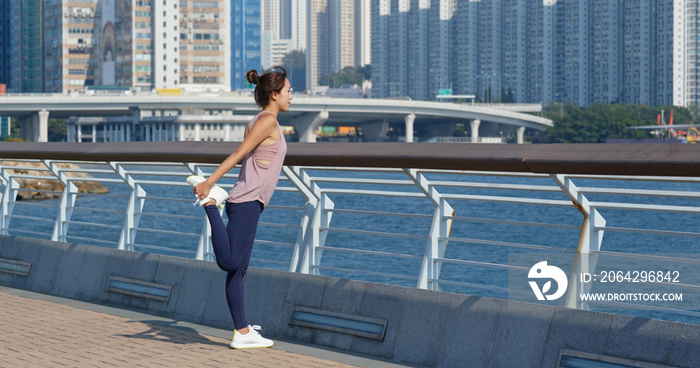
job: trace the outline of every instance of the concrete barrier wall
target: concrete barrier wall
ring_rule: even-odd
[[[652,367],[649,363],[683,367],[697,367],[700,360],[700,326],[595,312],[588,312],[487,298],[348,280],[250,268],[246,278],[246,310],[249,323],[264,326],[264,336],[320,345],[382,357],[402,362],[441,367],[557,367],[562,350],[604,355],[635,366]],[[91,302],[134,308],[173,318],[233,329],[224,294],[225,273],[213,263],[167,256],[9,236],[0,236],[0,258],[31,263],[30,275],[24,276],[0,272],[0,285],[18,288]],[[289,324],[294,310],[301,307],[342,315],[357,316],[386,321],[384,340],[373,339]],[[118,277],[171,286],[169,301],[158,301],[106,291],[109,277]]]

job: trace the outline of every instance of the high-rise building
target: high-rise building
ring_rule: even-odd
[[[306,47],[306,33],[307,27],[306,0],[261,0],[261,61],[264,68],[268,68],[276,65],[280,65],[282,60],[285,55],[294,50],[304,51]]]
[[[292,50],[297,50],[302,51],[306,50],[307,40],[307,0],[291,0],[291,46]]]
[[[306,85],[307,89],[310,90],[317,86],[320,77],[326,74],[329,69],[328,63],[329,55],[325,51],[329,43],[327,29],[327,0],[308,0],[307,4],[308,10],[308,22],[309,28],[307,31],[306,72],[306,76],[307,80]]]
[[[418,1],[402,0],[382,0],[377,2],[372,2],[372,18],[371,22],[372,36],[371,58],[372,62],[372,97],[409,97],[413,99],[426,100],[433,99],[440,89],[450,88],[450,68],[451,53],[450,46],[453,35],[452,24],[450,20],[455,10],[452,0],[422,0]]]
[[[273,32],[279,39],[280,33],[280,6],[281,0],[260,0],[260,4],[261,24],[262,32]]]
[[[11,121],[10,117],[8,117],[0,116],[0,138],[4,138],[7,137],[11,135]]]
[[[280,6],[281,0],[261,0],[260,8],[261,24],[261,62],[263,68],[268,68],[272,66],[272,59],[273,48],[277,47],[277,42],[280,38],[280,27],[281,23],[280,14]]]
[[[690,0],[685,2],[685,8],[678,9],[675,6],[673,15],[674,33],[685,30],[685,43],[682,44],[674,43],[672,47],[668,52],[673,54],[673,59],[672,66],[674,70],[681,69],[683,73],[674,73],[672,83],[672,93],[674,101],[681,101],[683,105],[700,105],[700,16],[700,0]]]
[[[44,70],[41,91],[64,93],[84,89],[91,86],[115,86],[141,91],[176,89],[196,91],[230,91],[230,72],[229,13],[228,0],[162,2],[153,0],[84,0],[80,1],[64,0],[45,0],[43,4],[42,36],[39,57]],[[20,40],[25,50],[25,40],[32,31],[25,29]],[[23,61],[15,63],[27,72],[28,65]]]
[[[279,38],[288,40],[292,38],[292,5],[292,0],[279,0]]]
[[[356,64],[355,55],[355,43],[356,39],[355,34],[355,0],[337,0],[335,1],[328,1],[327,13],[328,19],[327,24],[327,30],[331,36],[326,50],[331,54],[329,62],[330,72],[336,72],[341,70],[347,66],[353,66]]]
[[[550,0],[492,0],[486,1],[430,0],[380,0],[372,3],[372,38],[373,97],[407,97],[433,100],[438,89],[451,89],[454,94],[473,94],[483,101],[548,102],[552,101],[569,102],[582,106],[597,102],[616,102],[657,105],[662,104],[687,105],[700,103],[700,60],[695,56],[700,44],[697,37],[700,27],[697,15],[700,0],[586,0],[572,1]]]
[[[151,1],[138,0],[134,1],[114,1],[110,0],[100,3],[100,33],[98,50],[100,55],[100,65],[98,69],[101,77],[100,84],[104,85],[109,83],[131,87],[137,90],[151,90],[163,87],[163,80],[159,69],[155,66],[154,61],[158,56],[155,51],[159,49],[154,43],[154,10]],[[172,74],[169,83],[175,84]],[[175,62],[175,58],[171,55],[170,63]],[[113,56],[110,61],[110,52]],[[170,68],[172,73],[175,68]]]
[[[276,66],[281,65],[285,56],[292,50],[291,43],[291,39],[277,39],[268,41],[268,48],[266,52],[262,61],[263,68],[267,69]]]
[[[481,76],[479,75],[478,50],[479,43],[477,37],[479,33],[477,30],[479,24],[477,20],[478,13],[477,6],[480,3],[469,1],[467,2],[456,2],[454,8],[451,31],[451,58],[452,62],[450,71],[452,84],[452,89],[455,94],[473,93],[484,90],[481,84]]]
[[[307,89],[312,89],[316,87],[320,78],[331,73],[335,73],[347,66],[356,66],[355,49],[356,32],[362,31],[356,28],[355,16],[356,12],[355,0],[310,0],[307,4],[309,20],[308,24],[310,28],[307,32],[306,71]]]
[[[44,91],[44,60],[43,56],[44,0],[10,0],[10,31],[12,35],[11,41],[11,85],[7,88],[13,92],[21,92],[28,93]]]
[[[1,1],[0,4],[0,84],[10,85],[11,71],[11,36],[10,29],[11,22],[10,3],[7,1]]]
[[[204,1],[182,0],[177,4],[168,3],[167,7],[180,9],[181,17],[165,15],[165,11],[156,9],[157,15],[154,20],[154,25],[160,26],[173,21],[179,22],[179,59],[179,86],[185,89],[218,91],[231,89],[231,59],[232,45],[230,41],[231,19],[230,0],[212,0]],[[160,52],[154,51],[155,57],[160,58]],[[156,47],[166,48],[165,43]],[[168,47],[178,48],[176,44]]]
[[[371,64],[371,0],[355,0],[355,12],[354,16],[355,24],[355,38],[354,42],[355,48],[355,66],[362,66]]]
[[[87,86],[101,85],[97,68],[99,64],[98,41],[97,13],[96,2],[84,2],[76,6],[68,6],[67,1],[57,0],[46,0],[44,6],[44,60],[45,70],[43,91],[50,93],[63,93],[83,89]],[[112,26],[112,40],[114,35]],[[108,56],[113,59],[114,55]]]
[[[231,62],[231,88],[234,90],[248,88],[249,86],[245,76],[249,69],[261,70],[262,66],[261,59],[261,31],[260,0],[231,0],[231,23],[232,27],[231,32],[232,43]]]
[[[620,23],[622,11],[620,2],[599,1],[594,4],[593,12],[597,15],[591,34],[591,45],[595,51],[591,58],[591,87],[591,96],[592,102],[609,103],[619,100],[620,95],[622,70],[619,62],[622,42],[616,31]]]

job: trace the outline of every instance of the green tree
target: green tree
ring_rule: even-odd
[[[49,119],[48,124],[48,141],[57,142],[66,141],[67,135],[67,128],[64,122],[64,120],[60,119]]]
[[[11,120],[11,135],[14,136],[20,136],[21,134],[20,126],[18,118],[14,117],[12,117]]]
[[[337,73],[331,73],[327,75],[323,76],[319,79],[319,85],[328,86],[332,88],[338,88],[344,85],[362,85],[362,81],[365,79],[364,74],[359,72],[356,68],[351,66],[347,66]]]
[[[690,109],[681,107],[665,106],[659,106],[653,107],[645,105],[619,104],[607,104],[595,103],[587,108],[581,108],[570,103],[562,104],[557,102],[553,102],[543,109],[543,115],[553,120],[554,126],[546,130],[536,141],[547,143],[602,143],[611,138],[633,138],[638,139],[653,138],[649,130],[632,130],[626,129],[634,126],[655,125],[657,121],[657,116],[663,109],[665,113],[665,121],[669,124],[671,108],[673,109],[674,125],[683,124],[690,124],[696,121],[700,116]]]
[[[362,74],[363,75],[365,80],[371,80],[372,72],[372,68],[370,64],[366,64],[368,65],[361,66],[357,68],[357,72]]]
[[[508,89],[502,89],[501,94],[501,102],[504,103],[516,103],[514,93],[511,87],[506,88]]]

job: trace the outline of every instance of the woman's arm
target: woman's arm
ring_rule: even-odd
[[[209,193],[211,187],[224,175],[232,169],[252,150],[266,139],[273,135],[277,127],[276,120],[272,114],[264,114],[259,117],[242,142],[235,151],[220,164],[211,176],[194,188],[194,193],[200,198],[205,198]]]

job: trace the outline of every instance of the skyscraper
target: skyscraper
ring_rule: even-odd
[[[262,30],[261,41],[261,61],[264,68],[281,64],[285,55],[294,50],[302,51],[306,49],[306,45],[307,37],[306,33],[307,27],[307,0],[261,0],[261,26]]]
[[[355,0],[355,12],[354,17],[355,23],[354,27],[355,33],[355,38],[354,42],[355,50],[355,66],[362,66],[371,64],[371,0]]]
[[[247,88],[249,85],[245,77],[245,73],[249,70],[254,69],[259,70],[262,68],[261,63],[261,31],[260,0],[232,0],[231,5],[231,23],[232,27],[231,32],[232,41],[231,66],[231,75],[232,79],[231,86],[233,90]]]
[[[292,29],[292,0],[279,0],[279,39],[291,39],[293,34]]]
[[[273,50],[279,47],[280,33],[280,4],[281,0],[261,0],[260,8],[261,26],[261,63],[263,68],[268,68],[273,66],[272,56]]]
[[[7,1],[1,1],[0,4],[0,84],[10,85],[11,69],[11,51],[10,43],[11,41],[10,26],[11,22],[10,17],[10,3]]]
[[[674,73],[674,77],[672,82],[673,88],[671,92],[675,101],[682,101],[684,105],[700,105],[700,39],[697,34],[700,33],[700,18],[696,15],[700,14],[700,0],[689,0],[685,2],[685,9],[680,9],[674,8],[673,19],[674,29],[674,33],[679,32],[678,27],[685,32],[685,44],[674,43],[672,47],[668,52],[673,54],[673,61],[672,66],[674,70],[681,69],[683,70],[682,76],[678,73]]]
[[[50,93],[61,93],[84,89],[85,86],[100,85],[98,69],[99,63],[98,44],[99,30],[96,24],[98,20],[96,2],[88,2],[82,3],[78,6],[67,6],[67,2],[60,0],[50,0],[45,2],[44,33],[44,60],[45,70],[43,91]],[[114,55],[110,54],[109,58],[113,59]],[[112,41],[115,35],[111,33]]]
[[[292,49],[301,51],[306,50],[307,40],[307,0],[291,0],[291,38],[292,42],[291,47]]]
[[[306,88],[310,90],[317,86],[320,77],[326,74],[329,69],[329,56],[326,50],[329,44],[327,28],[327,0],[308,0],[307,4],[308,8],[308,22],[309,28],[307,31],[306,72]]]
[[[355,56],[355,34],[361,30],[356,28],[355,16],[356,12],[355,5],[355,0],[309,0],[308,4],[309,28],[307,32],[307,58],[306,67],[307,89],[312,89],[316,87],[320,78],[331,73],[337,72],[348,66],[355,66],[356,61]]]
[[[44,63],[43,52],[44,0],[10,0],[10,25],[12,37],[11,42],[11,71],[12,79],[9,89],[14,92],[22,92],[27,93],[44,91]]]
[[[418,1],[402,0],[382,0],[377,2],[372,2],[372,47],[371,52],[373,97],[410,97],[414,99],[425,100],[434,99],[439,89],[450,88],[451,52],[450,47],[453,31],[450,20],[455,10],[452,0],[422,0]]]
[[[159,27],[167,21],[170,27],[176,27],[169,22],[179,22],[180,41],[179,46],[179,85],[185,89],[213,91],[231,90],[231,61],[232,45],[230,40],[231,20],[231,1],[227,0],[190,1],[180,0],[179,5],[181,16],[179,20],[175,11],[172,16],[156,6],[154,24]],[[173,46],[169,44],[171,35],[168,35],[167,47],[175,47],[175,64],[178,64],[177,43]],[[178,4],[169,3],[166,7],[177,8]],[[154,47],[166,49],[166,43]],[[156,58],[160,58],[160,52],[154,50]],[[178,36],[174,32],[173,39]],[[156,32],[160,33],[157,27]]]

